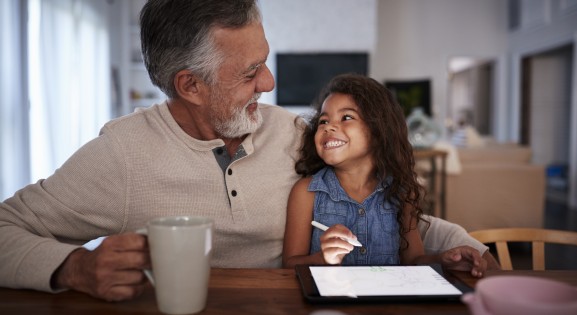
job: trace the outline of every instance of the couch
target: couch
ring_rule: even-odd
[[[462,226],[468,231],[490,228],[511,227],[543,227],[546,188],[545,167],[531,163],[531,148],[514,144],[503,144],[492,143],[481,146],[473,147],[460,147],[456,149],[461,171],[447,175],[446,192],[446,219]]]

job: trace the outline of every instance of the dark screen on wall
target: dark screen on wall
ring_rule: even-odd
[[[277,104],[285,106],[296,105],[310,105],[325,84],[326,85],[335,75],[346,73],[353,73],[367,75],[368,71],[368,53],[317,53],[311,54],[297,53],[284,53],[282,54],[277,54],[276,64],[277,64],[276,78],[277,82]]]

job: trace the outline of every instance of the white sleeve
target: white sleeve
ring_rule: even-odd
[[[422,220],[419,221],[418,227],[422,238],[425,251],[425,254],[437,254],[459,246],[468,245],[478,250],[481,255],[489,248],[482,243],[471,237],[465,229],[459,225],[430,215],[424,215],[423,218],[431,223],[430,224],[427,229],[428,224]]]

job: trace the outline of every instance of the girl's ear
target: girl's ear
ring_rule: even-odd
[[[180,98],[184,99],[189,102],[195,104],[200,105],[204,104],[207,94],[208,96],[207,86],[202,79],[195,75],[189,70],[180,70],[175,76],[174,80],[174,84],[176,91]]]

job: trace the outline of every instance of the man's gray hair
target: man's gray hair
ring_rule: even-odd
[[[255,22],[261,22],[262,18],[256,0],[149,0],[144,6],[140,14],[141,36],[141,45],[144,62],[152,83],[157,86],[170,98],[178,97],[174,84],[174,78],[177,72],[187,69],[210,85],[214,85],[216,78],[216,73],[224,57],[215,45],[213,33],[216,28],[239,28]]]

